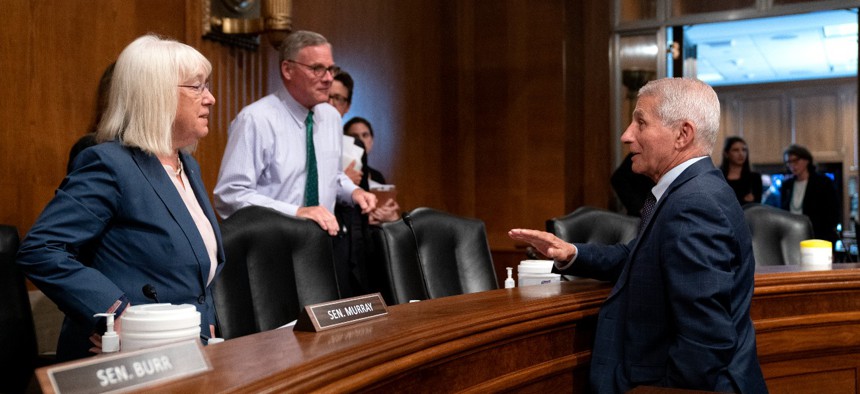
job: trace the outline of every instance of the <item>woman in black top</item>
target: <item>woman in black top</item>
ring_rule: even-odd
[[[734,136],[726,138],[723,151],[723,159],[720,168],[725,178],[734,191],[739,202],[742,205],[749,203],[760,203],[762,196],[762,182],[760,174],[751,171],[749,162],[748,147],[746,142],[741,137]]]

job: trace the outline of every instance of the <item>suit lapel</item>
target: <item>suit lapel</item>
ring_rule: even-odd
[[[146,179],[165,206],[173,219],[179,225],[190,245],[198,263],[201,283],[205,284],[210,267],[208,253],[197,228],[184,202],[156,156],[147,154],[139,149],[132,149],[132,156]]]
[[[682,185],[696,176],[707,171],[713,167],[709,159],[705,158],[694,163],[686,169],[673,181],[659,200],[649,221],[646,223],[641,235],[637,239],[629,254],[621,273],[607,300],[612,298],[626,285],[629,275],[629,269],[633,262],[638,251],[640,243],[651,235],[651,229],[657,221],[658,216],[662,208],[665,204],[671,198],[671,194]]]

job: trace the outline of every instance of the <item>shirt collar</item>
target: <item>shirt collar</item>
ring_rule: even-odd
[[[287,110],[290,115],[299,127],[300,128],[304,128],[305,120],[309,112],[309,110],[293,98],[286,89],[286,88],[282,83],[280,87],[277,91],[276,94]]]
[[[657,201],[659,201],[668,188],[683,171],[696,162],[707,157],[708,156],[702,156],[689,159],[686,161],[674,167],[661,177],[655,186],[651,190]]]

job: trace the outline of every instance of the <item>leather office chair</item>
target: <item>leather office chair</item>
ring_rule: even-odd
[[[313,221],[287,216],[268,208],[253,206],[238,210],[221,224],[226,263],[214,285],[214,297],[222,337],[230,339],[276,328],[297,319],[301,310],[308,305],[339,299],[333,256],[331,238]]]
[[[0,392],[6,393],[13,392],[24,392],[30,382],[34,368],[46,363],[38,361],[38,350],[28,292],[23,274],[14,262],[19,245],[19,236],[16,228],[12,226],[0,225],[0,297],[3,301],[3,306],[0,310],[0,345],[4,349],[0,354]]]
[[[800,241],[814,238],[812,225],[808,217],[791,213],[784,210],[761,204],[747,204],[743,206],[745,219],[751,230],[754,256],[757,266],[774,265],[800,265]]]
[[[404,219],[375,226],[372,232],[379,256],[380,269],[376,272],[385,279],[387,288],[382,291],[387,303],[394,304],[406,303],[410,300],[422,300],[497,289],[498,285],[483,222],[479,220],[460,217],[429,208],[418,208],[404,215]]]
[[[627,243],[637,236],[639,218],[593,207],[583,206],[564,216],[550,219],[546,221],[546,230],[567,242],[608,244]]]

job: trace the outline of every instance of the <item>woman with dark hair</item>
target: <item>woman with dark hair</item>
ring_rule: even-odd
[[[742,205],[749,203],[760,203],[762,198],[762,182],[760,173],[751,171],[747,143],[741,137],[733,136],[726,138],[723,151],[723,159],[720,167],[723,174],[728,183],[734,191],[739,202]]]
[[[365,150],[368,157],[373,147],[374,136],[372,127],[368,120],[360,117],[354,117],[344,124],[343,130],[345,135],[352,136],[363,143]],[[380,200],[376,209],[369,214],[370,223],[375,224],[393,221],[400,218],[399,207],[395,199],[390,198],[385,201]],[[365,170],[368,174],[369,187],[372,189],[376,185],[387,184],[381,172],[366,165]]]
[[[835,242],[837,238],[836,227],[839,221],[839,201],[834,182],[825,175],[817,173],[811,152],[801,145],[791,145],[784,152],[784,161],[792,176],[783,183],[780,190],[782,208],[796,214],[806,215],[812,223],[815,238]]]

